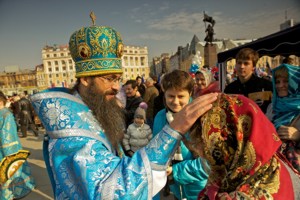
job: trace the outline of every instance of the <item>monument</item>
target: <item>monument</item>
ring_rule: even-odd
[[[217,62],[217,52],[216,45],[212,43],[214,40],[214,26],[216,22],[215,21],[211,16],[208,16],[204,11],[204,16],[203,21],[205,25],[205,28],[206,36],[204,39],[206,42],[204,49],[204,65],[208,66],[211,68],[215,66]],[[208,25],[206,24],[207,22],[208,24]]]

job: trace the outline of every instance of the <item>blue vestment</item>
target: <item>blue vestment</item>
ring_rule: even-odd
[[[15,172],[13,176],[6,181],[3,185],[0,185],[0,200],[7,200],[21,198],[25,196],[35,187],[35,183],[33,178],[31,177],[31,173],[30,168],[26,160],[21,167]],[[18,152],[22,147],[17,133],[17,129],[13,114],[6,108],[2,108],[0,111],[0,161],[5,157]]]
[[[36,112],[39,116],[45,127],[46,131],[49,136],[49,144],[44,149],[45,160],[50,177],[53,181],[53,186],[55,199],[137,199],[151,199],[153,190],[156,178],[154,174],[160,173],[165,178],[160,181],[166,180],[165,171],[170,158],[174,154],[182,135],[167,126],[146,146],[137,151],[132,158],[123,155],[122,151],[117,151],[112,147],[101,126],[95,118],[90,110],[83,102],[78,94],[73,95],[65,91],[54,89],[33,95],[31,98]],[[159,189],[154,190],[156,193]]]

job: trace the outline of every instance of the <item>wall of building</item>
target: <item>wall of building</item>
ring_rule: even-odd
[[[124,81],[127,80],[134,79],[138,76],[144,77],[145,79],[149,77],[150,71],[149,63],[148,58],[148,49],[147,47],[129,46],[124,46],[124,52],[122,58],[122,64],[123,76],[122,76]]]

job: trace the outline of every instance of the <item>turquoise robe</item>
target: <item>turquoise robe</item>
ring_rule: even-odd
[[[31,174],[30,166],[28,164],[26,160],[25,162],[12,177],[8,180],[2,185],[0,185],[0,200],[9,200],[14,199],[21,198],[27,195],[35,186],[35,182]],[[6,108],[2,108],[4,109],[0,109],[0,161],[6,156],[16,153],[23,148],[22,147],[17,133],[17,129],[14,117],[12,113]]]
[[[44,149],[45,160],[50,178],[52,180],[55,199],[126,199],[130,200],[135,199],[139,199],[143,200],[152,198],[153,180],[153,171],[161,171],[166,178],[165,172],[169,158],[173,156],[181,138],[181,135],[167,126],[154,138],[150,141],[148,145],[137,151],[131,158],[124,155],[121,150],[117,152],[111,145],[101,127],[94,117],[91,111],[82,101],[78,94],[72,95],[65,90],[55,88],[35,95],[31,97],[35,110],[45,127],[47,133],[49,137]]]
[[[206,185],[210,168],[206,160],[202,158],[194,158],[192,154],[181,140],[180,144],[183,161],[172,166],[174,183],[169,186],[171,191],[177,199],[183,199],[192,200],[197,199],[198,194],[201,192]],[[158,112],[154,119],[153,136],[156,136],[162,129],[168,123],[166,117],[166,109],[162,109],[162,110]],[[157,195],[152,199],[158,200],[161,198]]]

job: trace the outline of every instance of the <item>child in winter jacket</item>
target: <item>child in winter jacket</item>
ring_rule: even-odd
[[[128,126],[127,131],[124,136],[123,142],[123,146],[125,151],[128,156],[133,156],[134,152],[148,144],[152,137],[152,131],[149,125],[145,124],[146,118],[146,112],[145,110],[147,106],[143,101],[136,110],[134,116],[134,122]]]

